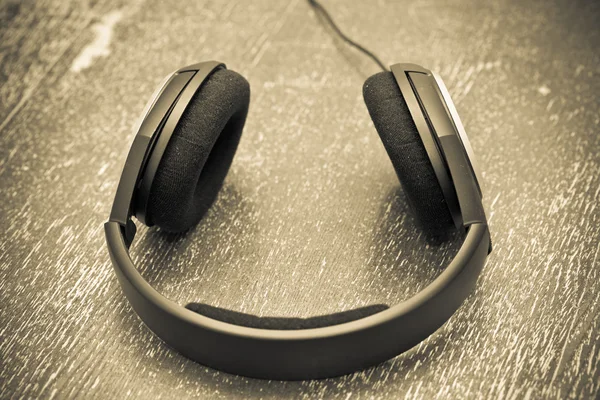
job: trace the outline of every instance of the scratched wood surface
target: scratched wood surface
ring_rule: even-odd
[[[597,398],[600,392],[600,208],[600,27],[600,3],[579,1],[425,1],[323,2],[347,34],[378,53],[386,63],[416,62],[441,73],[462,116],[484,175],[484,196],[495,246],[474,293],[442,329],[410,351],[369,370],[334,379],[300,382],[259,381],[222,373],[195,363],[170,350],[145,328],[123,297],[109,262],[102,231],[133,134],[131,128],[157,83],[173,69],[201,60],[218,59],[245,76],[252,86],[252,103],[241,146],[218,200],[198,227],[185,235],[167,236],[154,229],[141,229],[131,251],[142,272],[155,287],[179,303],[198,301],[262,315],[309,316],[382,301],[391,304],[405,299],[434,279],[461,244],[459,235],[443,245],[430,244],[418,230],[361,98],[361,85],[377,68],[361,55],[343,45],[303,1],[216,2],[140,1],[1,2],[0,12],[0,398],[394,398]]]

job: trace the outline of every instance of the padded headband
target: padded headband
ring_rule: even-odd
[[[188,303],[186,308],[204,316],[217,320],[235,325],[261,329],[280,330],[292,330],[311,329],[340,324],[364,318],[382,311],[389,308],[386,304],[380,304],[372,305],[351,310],[313,317],[305,318],[273,317],[260,317],[253,315],[220,308],[201,303]]]

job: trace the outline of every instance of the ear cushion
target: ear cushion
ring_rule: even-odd
[[[148,213],[150,221],[165,231],[174,232],[185,231],[198,223],[215,199],[231,164],[240,139],[249,106],[250,90],[248,82],[240,75],[230,70],[220,69],[210,75],[194,95],[180,119],[170,139],[154,179],[148,199]]]
[[[368,78],[363,87],[363,97],[375,127],[389,156],[407,197],[418,219],[425,228],[432,232],[441,232],[449,230],[453,225],[453,221],[442,191],[420,136],[396,81],[391,72],[381,72]]]

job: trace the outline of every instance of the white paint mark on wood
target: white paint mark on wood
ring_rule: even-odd
[[[551,91],[552,90],[545,85],[543,85],[538,88],[538,92],[544,96],[549,95]]]
[[[93,25],[92,28],[95,33],[95,37],[93,41],[85,47],[72,63],[71,68],[72,72],[79,72],[91,66],[94,60],[99,57],[107,57],[110,53],[110,44],[112,39],[114,28],[118,22],[122,19],[123,15],[122,10],[115,10],[105,15],[99,23]]]
[[[104,163],[106,164],[103,164],[97,174],[99,176],[103,175],[105,171],[106,171],[109,166],[109,163]]]

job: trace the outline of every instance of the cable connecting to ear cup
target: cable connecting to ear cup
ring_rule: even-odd
[[[135,236],[134,216],[149,226],[154,224],[167,231],[184,231],[198,223],[215,198],[229,169],[239,142],[248,110],[250,94],[249,84],[244,78],[217,62],[204,62],[181,68],[172,74],[150,102],[128,155],[105,232],[108,249],[119,282],[132,307],[148,327],[175,350],[200,363],[228,372],[252,377],[290,380],[331,377],[356,371],[380,363],[409,349],[432,334],[450,318],[471,292],[491,250],[490,236],[470,148],[454,106],[440,78],[425,68],[411,64],[398,64],[369,78],[363,88],[365,103],[404,189],[420,220],[428,227],[448,229],[453,224],[467,232],[463,244],[452,262],[431,284],[411,298],[397,305],[374,305],[312,318],[260,317],[197,303],[182,307],[160,294],[142,277],[129,256],[129,248]],[[336,30],[343,38],[382,65],[378,58]],[[333,21],[315,0],[312,5],[322,11],[334,26]]]
[[[361,51],[375,62],[384,71],[370,77],[363,85],[363,96],[371,117],[398,176],[410,204],[422,226],[432,235],[443,235],[453,226],[453,221],[449,211],[441,188],[429,159],[418,130],[413,121],[402,94],[393,75],[384,65],[378,56],[353,40],[343,33],[334,21],[328,11],[316,0],[308,0],[309,4],[322,15],[335,32],[343,41]]]
[[[338,36],[340,36],[343,41],[357,49],[362,52],[370,58],[384,71],[388,71],[383,62],[372,52],[348,37],[348,36],[344,34],[333,20],[331,16],[327,11],[318,1],[314,0],[308,0],[308,3],[318,12],[323,16]]]

